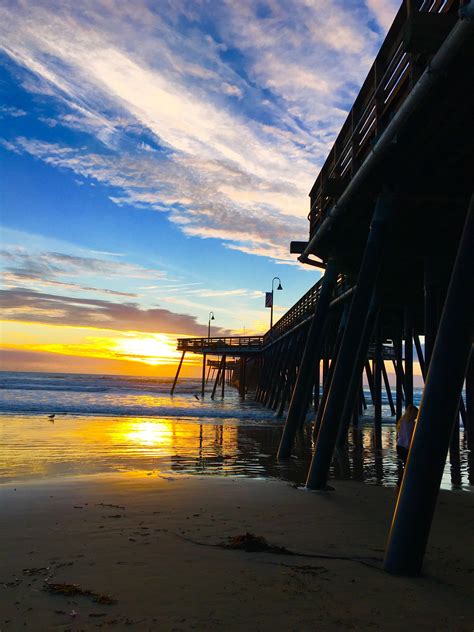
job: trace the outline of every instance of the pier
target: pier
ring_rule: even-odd
[[[180,339],[177,348],[182,351],[180,367],[187,351],[203,355],[203,397],[206,376],[207,356],[220,357],[212,397],[221,379],[223,396],[227,358],[239,359],[233,367],[242,396],[247,392],[247,375],[256,375],[255,399],[286,418],[278,453],[279,459],[289,459],[297,433],[312,410],[314,449],[306,481],[307,489],[328,492],[329,470],[335,451],[343,449],[350,426],[357,427],[359,416],[366,404],[362,384],[365,379],[370,388],[374,410],[375,445],[380,447],[383,388],[395,420],[413,400],[414,362],[418,361],[424,381],[423,397],[387,544],[384,567],[391,574],[411,575],[420,574],[447,453],[459,451],[459,419],[463,423],[469,448],[474,449],[474,361],[471,354],[474,328],[474,1],[408,0],[404,1],[310,193],[308,242],[291,242],[291,252],[299,254],[300,263],[325,271],[320,280],[263,336]],[[393,368],[396,383],[392,394],[386,366]]]

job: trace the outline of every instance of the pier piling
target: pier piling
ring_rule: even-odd
[[[474,263],[472,255],[474,251],[474,195],[471,202],[449,287],[434,346],[419,414],[411,444],[407,463],[389,537],[384,564],[384,569],[394,574],[415,575],[420,572],[437,499],[441,480],[454,426],[458,418],[459,401],[470,358],[474,333],[472,316],[474,303]]]

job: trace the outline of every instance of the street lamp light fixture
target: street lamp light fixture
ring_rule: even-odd
[[[213,312],[209,312],[208,327],[208,339],[210,339],[210,338],[211,320],[215,320],[215,318]]]
[[[270,324],[270,330],[273,326],[273,313],[274,293],[274,283],[277,279],[278,285],[277,290],[283,290],[283,289],[280,278],[275,276],[272,280],[272,298],[271,303]]]

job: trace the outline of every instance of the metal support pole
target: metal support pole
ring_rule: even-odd
[[[336,362],[333,377],[318,436],[314,453],[308,475],[306,486],[311,489],[325,489],[345,401],[346,389],[352,375],[354,355],[357,351],[372,297],[380,271],[389,220],[394,205],[392,199],[380,197],[377,201],[369,232],[366,248],[359,272],[356,289],[353,298],[348,319]]]
[[[170,393],[172,396],[174,393],[174,391],[177,383],[181,368],[185,355],[186,351],[184,350],[181,357],[174,380]]]
[[[384,564],[384,569],[393,574],[414,575],[420,573],[434,512],[451,436],[458,411],[461,392],[470,357],[474,331],[473,313],[474,301],[474,260],[472,256],[474,249],[474,195],[471,201],[451,278],[428,373],[419,414],[411,444],[407,463],[389,537]]]
[[[331,298],[337,279],[337,268],[335,260],[329,260],[322,282],[319,296],[308,334],[289,408],[286,421],[277,456],[280,459],[289,458],[297,429],[301,427],[308,410],[310,403],[312,388],[314,381],[314,363],[319,360],[322,353],[324,332]]]

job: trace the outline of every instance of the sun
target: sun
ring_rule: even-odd
[[[150,365],[157,365],[171,363],[175,362],[177,356],[175,339],[162,334],[156,334],[147,336],[136,336],[116,341],[114,352],[125,359],[143,362]]]

